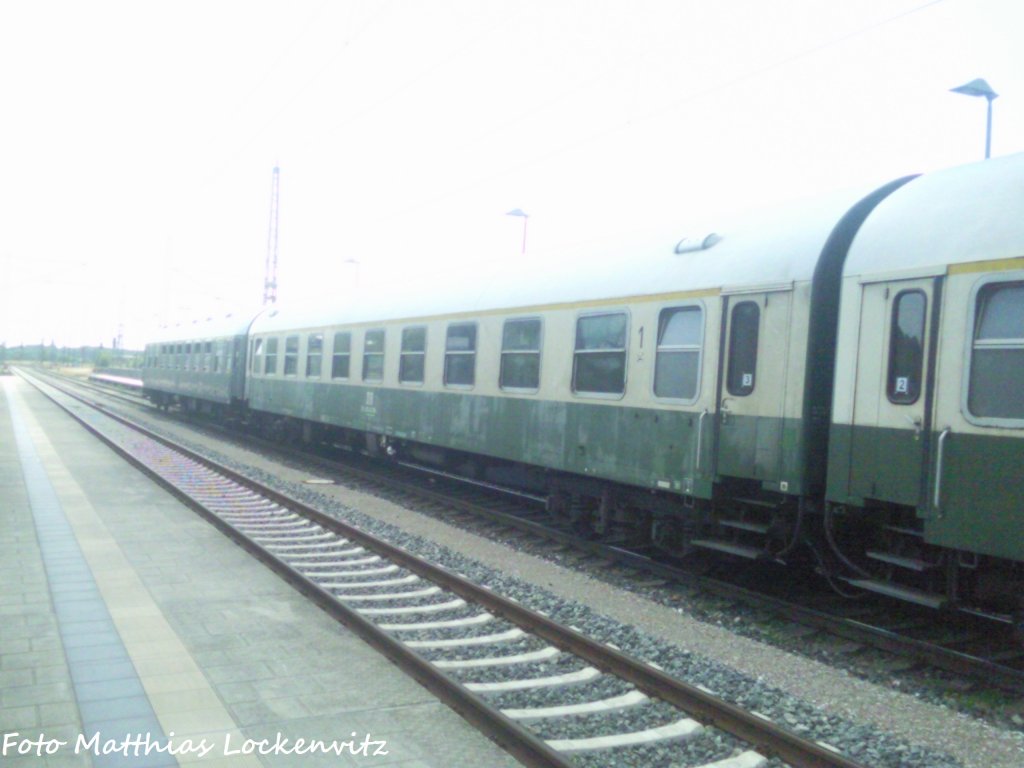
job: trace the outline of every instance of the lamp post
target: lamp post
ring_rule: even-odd
[[[526,241],[528,214],[518,208],[506,213],[509,216],[523,217],[523,232],[521,254],[525,254]]]
[[[986,98],[987,102],[987,120],[986,137],[985,160],[990,158],[992,120],[992,100],[998,96],[992,89],[985,80],[980,78],[971,81],[961,86],[951,89],[952,92],[958,93],[966,95]]]

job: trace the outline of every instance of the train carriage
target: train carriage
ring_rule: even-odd
[[[936,607],[951,603],[983,602],[985,592],[1024,593],[1024,535],[1024,216],[1024,154],[924,175],[882,202],[857,234],[844,268],[827,494],[842,524],[871,521],[872,534],[860,555],[858,585]]]
[[[831,196],[719,227],[714,234],[591,249],[577,257],[467,267],[418,285],[386,285],[352,300],[330,299],[301,307],[275,306],[248,320],[172,333],[146,349],[145,391],[158,404],[238,414],[268,434],[402,457],[545,494],[551,512],[601,535],[647,543],[677,556],[706,551],[783,562],[807,556],[820,573],[918,604],[1016,614],[1024,627],[1024,473],[1024,218],[1024,159],[1021,155],[895,181],[868,192]]]
[[[352,441],[438,463],[520,468],[560,512],[604,530],[615,524],[680,554],[694,544],[759,558],[770,550],[769,529],[784,543],[795,534],[796,501],[824,484],[825,430],[808,428],[810,419],[825,427],[830,386],[808,386],[808,378],[821,379],[819,354],[828,354],[836,311],[812,311],[813,302],[832,294],[851,235],[873,206],[905,179],[869,194],[839,195],[779,212],[676,245],[632,248],[572,263],[480,269],[445,280],[441,288],[389,286],[387,295],[322,310],[276,308],[256,320],[251,330],[247,397],[252,410],[270,415],[268,422],[313,440],[320,424],[343,428]],[[700,519],[708,536],[683,535]]]
[[[160,339],[146,345],[142,373],[144,395],[156,405],[164,406],[179,402],[191,410],[215,410],[219,412],[243,407],[244,400],[247,342],[247,337],[252,315],[228,316],[166,329]]]

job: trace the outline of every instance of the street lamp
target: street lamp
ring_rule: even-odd
[[[986,140],[985,159],[990,158],[992,115],[992,100],[998,96],[987,83],[984,79],[979,78],[971,81],[961,86],[951,89],[952,92],[958,93],[966,95],[986,98],[987,102],[987,119]]]
[[[525,254],[526,241],[527,225],[528,219],[529,217],[527,213],[518,208],[506,213],[509,216],[523,217],[523,233],[521,254]]]

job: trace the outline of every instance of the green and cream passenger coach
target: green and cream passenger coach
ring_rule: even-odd
[[[828,471],[828,496],[836,532],[860,530],[863,546],[856,552],[859,585],[930,605],[1003,602],[1024,593],[1024,318],[1024,154],[924,175],[885,199],[859,229],[844,266]]]
[[[1022,587],[1024,500],[1024,155],[889,182],[872,191],[821,198],[683,239],[678,233],[531,261],[466,266],[421,284],[388,285],[350,300],[331,299],[300,307],[275,306],[221,335],[196,334],[162,342],[147,357],[146,390],[157,402],[238,413],[265,433],[407,459],[545,495],[550,511],[602,536],[648,544],[679,557],[698,552],[792,563],[801,560],[858,586],[937,607],[956,604],[1011,615]],[[221,343],[231,350],[231,378],[216,353]]]

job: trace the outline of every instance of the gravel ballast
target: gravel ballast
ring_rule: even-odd
[[[629,654],[657,663],[671,673],[700,684],[731,701],[764,714],[799,732],[832,744],[866,765],[908,768],[1020,768],[1024,763],[1024,734],[1004,730],[891,687],[869,682],[830,666],[732,632],[727,624],[742,624],[743,615],[719,625],[698,620],[687,614],[685,594],[673,605],[647,599],[633,591],[610,585],[579,571],[468,532],[368,493],[339,486],[305,485],[311,471],[284,466],[251,451],[219,442],[211,455],[276,487],[440,564],[474,578],[601,641],[613,643]],[[619,755],[622,765],[672,765],[673,758],[650,746]],[[194,444],[201,439],[187,428],[162,422],[160,428]],[[521,706],[520,694],[503,694],[499,700],[502,707]],[[716,754],[727,756],[734,746],[726,740],[716,746]],[[677,752],[674,760],[686,761],[685,752]],[[536,696],[530,697],[528,706],[538,706]],[[641,717],[650,720],[650,709]]]

